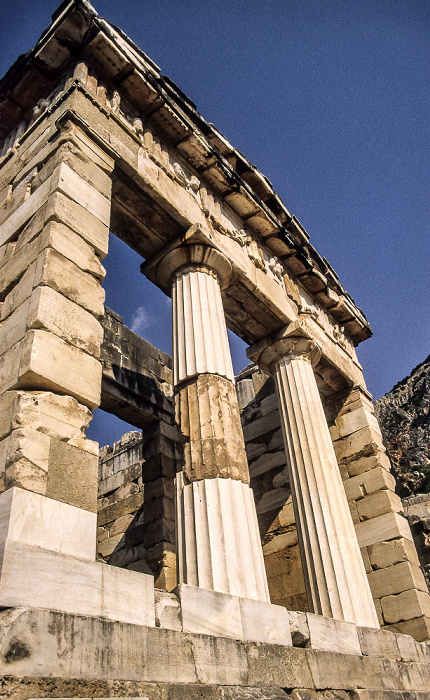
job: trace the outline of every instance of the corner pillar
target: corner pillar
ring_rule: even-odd
[[[333,447],[313,369],[320,356],[320,349],[313,340],[298,335],[292,336],[281,333],[273,338],[261,341],[249,350],[249,357],[275,376],[285,446],[309,605],[314,613],[368,627],[379,627],[378,621]]]

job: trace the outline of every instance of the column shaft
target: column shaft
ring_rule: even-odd
[[[183,266],[176,274],[173,284],[173,359],[177,417],[184,441],[184,469],[176,478],[178,558],[178,582],[234,595],[270,602],[253,495],[249,485],[249,475],[234,381],[234,377],[222,303],[220,286],[216,273],[207,266]]]
[[[315,613],[353,622],[360,625],[378,627],[378,622],[354,528],[311,363],[304,355],[287,356],[275,364],[275,377],[281,412],[285,445],[295,506],[297,523],[309,603]]]

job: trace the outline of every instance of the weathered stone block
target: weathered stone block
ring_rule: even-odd
[[[395,635],[387,631],[364,627],[357,627],[358,638],[360,642],[361,652],[364,656],[377,657],[399,660],[402,658],[397,643]]]
[[[389,624],[420,617],[424,615],[430,619],[430,597],[427,591],[412,589],[400,593],[397,595],[390,595],[381,598],[381,604],[385,622]],[[387,577],[389,574],[389,569],[387,570]]]
[[[14,384],[21,388],[42,389],[57,391],[69,394],[85,405],[93,409],[99,405],[100,399],[101,375],[101,365],[96,359],[76,348],[71,346],[54,334],[41,330],[33,330],[28,332],[22,343],[21,348],[13,351],[21,354],[18,377],[14,382],[13,374],[10,379],[9,387],[13,388]]]
[[[69,344],[82,350],[92,356],[98,358],[100,357],[100,348],[103,338],[103,329],[100,323],[89,313],[77,304],[69,300],[61,294],[46,286],[36,288],[33,292],[28,313],[27,326],[31,329],[42,329],[53,333]],[[16,314],[12,314],[11,319]]]
[[[46,248],[40,255],[38,259],[33,283],[35,287],[41,285],[45,285],[58,292],[88,311],[101,321],[104,315],[104,301],[105,293],[99,282],[91,275],[83,271],[70,261],[51,248]]]
[[[385,453],[380,451],[376,454],[346,460],[346,464],[349,475],[353,477],[375,468],[380,467],[385,469],[389,472],[391,469],[391,465],[389,459]]]
[[[354,455],[366,456],[375,455],[380,451],[385,452],[385,448],[382,441],[382,437],[379,430],[374,429],[370,427],[364,427],[348,436],[333,443],[337,459],[340,461],[344,460],[348,460]]]
[[[97,512],[97,492],[98,456],[90,453],[60,440],[51,437],[49,456],[49,465],[47,479],[46,496],[92,512]]]
[[[356,532],[360,548],[381,542],[401,537],[413,541],[409,525],[406,519],[397,513],[386,513],[367,521],[361,522],[355,525]]]
[[[178,631],[182,631],[182,617],[180,604],[177,596],[173,593],[169,593],[165,590],[160,590],[156,588],[155,591],[155,623],[157,627],[161,627],[167,629],[172,629]]]
[[[393,595],[416,588],[421,591],[427,592],[427,587],[421,569],[415,565],[406,562],[402,562],[386,569],[376,570],[368,574],[368,578],[372,593],[374,598],[384,598],[382,597]]]
[[[183,584],[178,586],[177,591],[181,605],[182,615],[183,631],[198,634],[206,634],[237,639],[242,639],[243,633],[241,618],[240,601],[238,597]]]
[[[289,610],[287,612],[288,615],[293,646],[300,647],[307,647],[310,643],[310,636],[308,623],[306,614],[307,613]]]
[[[357,628],[355,624],[347,622],[308,613],[306,613],[310,639],[310,647],[315,650],[320,651],[325,651],[338,652],[346,654],[361,654],[361,649],[357,632]]]
[[[384,468],[377,466],[377,467],[351,478],[347,478],[343,482],[348,501],[349,500],[359,500],[372,493],[381,490],[387,490],[394,491],[395,487],[395,478]]]
[[[403,508],[401,500],[393,491],[383,490],[366,496],[357,502],[357,510],[361,521],[362,520],[370,520],[386,513],[403,513]]]
[[[405,561],[409,561],[413,564],[419,565],[418,557],[414,543],[407,539],[403,538],[399,538],[385,542],[380,542],[368,547],[368,555],[373,569],[382,569]]]
[[[248,599],[240,598],[240,612],[243,632],[242,639],[246,641],[250,641],[287,646],[291,646],[292,644],[287,610],[282,607]]]

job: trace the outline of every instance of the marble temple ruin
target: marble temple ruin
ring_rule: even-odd
[[[110,697],[155,700],[207,699],[296,700],[423,700],[430,695],[430,599],[407,520],[404,516],[355,347],[372,334],[368,321],[264,176],[249,163],[135,44],[96,12],[86,0],[70,0],[62,3],[35,47],[12,66],[0,83],[0,524],[0,698]],[[171,358],[134,334],[104,304],[102,284],[110,230],[142,256],[141,272],[172,299],[173,347]],[[84,433],[98,405],[143,431],[102,452]],[[246,341],[251,365],[234,377],[226,327]]]

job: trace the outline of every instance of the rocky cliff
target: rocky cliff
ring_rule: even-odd
[[[419,493],[430,493],[430,355],[423,362],[413,369],[410,375],[395,385],[391,391],[375,402],[375,411],[380,424],[384,442],[391,460],[398,485],[398,492],[400,496],[405,497]]]

